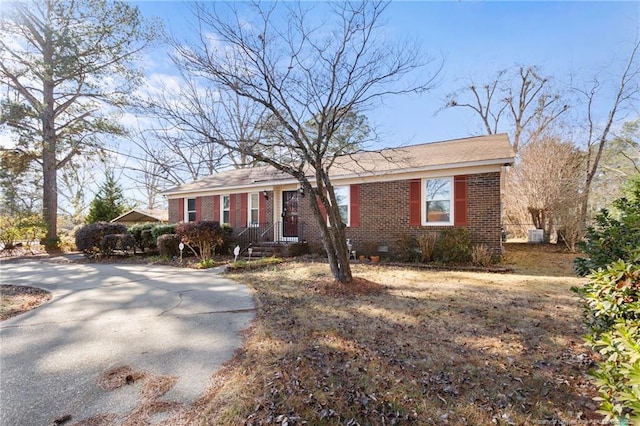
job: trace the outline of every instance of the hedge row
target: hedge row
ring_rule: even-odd
[[[129,253],[143,252],[147,250],[158,250],[161,256],[172,258],[179,255],[179,245],[181,241],[187,246],[187,254],[194,254],[204,259],[210,258],[215,253],[228,253],[232,244],[232,228],[225,226],[221,227],[218,222],[204,221],[196,223],[186,223],[177,225],[148,223],[134,225],[127,229],[126,225],[115,223],[101,222],[85,225],[76,232],[76,248],[88,257],[102,256],[107,258],[118,252]]]

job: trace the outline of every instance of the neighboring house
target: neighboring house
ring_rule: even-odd
[[[513,164],[514,154],[506,134],[496,134],[340,156],[331,168],[331,178],[347,228],[346,233],[358,253],[371,255],[372,247],[394,254],[401,248],[403,240],[451,227],[464,227],[470,231],[472,243],[485,243],[498,255],[501,251],[502,208],[501,203],[501,175],[504,166]],[[224,171],[165,191],[169,207],[169,222],[212,220],[230,224],[236,235],[251,235],[253,240],[285,241],[307,240],[313,250],[321,250],[319,226],[313,216],[309,202],[317,202],[314,197],[305,196],[295,179],[269,166]]]
[[[128,226],[141,223],[159,222],[166,223],[168,222],[168,211],[156,209],[152,210],[138,209],[133,209],[110,221],[124,224]]]

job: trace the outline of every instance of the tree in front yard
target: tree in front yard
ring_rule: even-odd
[[[382,22],[388,3],[362,1],[321,3],[218,3],[194,4],[195,27],[200,29],[199,39],[183,44],[176,42],[176,61],[186,74],[203,86],[202,90],[191,91],[188,97],[181,100],[184,111],[170,118],[180,128],[199,129],[210,141],[269,165],[295,178],[304,192],[319,226],[333,276],[341,283],[350,283],[352,279],[347,250],[345,228],[330,175],[334,163],[340,156],[357,151],[363,141],[357,136],[344,138],[349,125],[357,122],[358,115],[389,95],[420,93],[430,88],[434,74],[424,68],[430,61],[413,43],[391,44]],[[231,94],[243,102],[254,115],[245,118],[252,127],[262,130],[250,140],[217,137],[220,125],[209,112],[211,104],[225,96],[207,97],[207,93]]]

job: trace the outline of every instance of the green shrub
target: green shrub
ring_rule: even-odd
[[[101,242],[100,247],[100,252],[102,256],[109,257],[113,255],[115,251],[127,252],[132,249],[135,255],[135,248],[136,242],[133,236],[127,233],[122,234],[109,234],[104,236]]]
[[[471,262],[470,234],[468,230],[464,228],[447,228],[440,233],[435,244],[434,251],[434,260],[446,264],[465,264]]]
[[[44,237],[46,231],[46,227],[41,216],[37,215],[15,217],[7,216],[0,216],[0,242],[5,250],[10,250],[14,249],[17,242],[26,242],[28,246]]]
[[[306,255],[311,253],[310,252],[309,246],[307,242],[298,242],[288,245],[287,250],[287,257],[297,257]]]
[[[82,252],[88,257],[93,257],[96,255],[101,253],[101,244],[103,239],[106,235],[119,234],[127,234],[127,228],[124,224],[105,222],[97,222],[91,224],[85,225],[76,232],[75,241],[77,249]]]
[[[626,196],[613,202],[615,214],[607,210],[602,210],[595,218],[595,225],[587,229],[585,240],[578,245],[586,256],[575,259],[575,267],[579,275],[583,276],[589,274],[591,270],[606,267],[610,262],[620,259],[630,259],[633,251],[638,248],[640,239],[640,177],[630,181],[630,186],[626,192]]]
[[[222,243],[214,248],[214,253],[220,255],[224,255],[231,254],[236,244],[235,239],[233,236],[233,228],[228,224],[221,224],[222,232]]]
[[[615,424],[640,424],[640,246],[640,178],[635,178],[625,196],[613,203],[620,216],[616,219],[607,211],[602,211],[596,218],[597,226],[589,229],[582,247],[588,257],[577,259],[576,268],[582,275],[590,271],[589,281],[583,288],[572,288],[580,295],[584,313],[584,322],[588,330],[586,338],[588,345],[602,356],[602,360],[592,374],[599,391],[600,412],[606,415],[605,421]]]
[[[157,247],[159,251],[160,256],[166,258],[170,259],[179,255],[179,249],[180,237],[175,234],[162,234],[157,239]]]
[[[174,224],[157,224],[156,226],[152,228],[152,235],[153,239],[157,241],[158,237],[162,235],[169,234],[175,234],[176,225]]]
[[[640,251],[633,261],[617,260],[605,268],[595,271],[589,276],[590,280],[582,289],[573,288],[581,297],[584,310],[584,322],[588,329],[587,342],[592,349],[602,355],[603,359],[592,373],[599,390],[601,405],[601,412],[607,416],[607,421],[624,419],[633,422],[640,422]]]
[[[205,260],[198,262],[195,266],[196,269],[207,269],[218,266],[217,265],[216,262],[212,259],[209,259]]]
[[[176,226],[176,233],[184,244],[192,251],[194,255],[199,256],[202,261],[210,259],[213,255],[215,247],[223,244],[223,232],[218,221],[201,221],[199,222],[192,222],[182,223]]]
[[[396,257],[398,261],[403,262],[410,263],[414,263],[419,262],[422,256],[420,251],[419,244],[417,239],[412,237],[398,239],[396,244],[397,248],[397,252]]]
[[[135,239],[136,245],[143,253],[147,248],[152,249],[156,249],[156,238],[153,237],[153,229],[158,225],[155,223],[145,223],[143,224],[136,224],[129,227],[129,232],[133,237]]]

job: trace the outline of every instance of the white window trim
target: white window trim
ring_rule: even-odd
[[[248,193],[247,198],[248,196],[247,205],[248,203],[247,210],[247,223],[248,227],[259,227],[260,225],[259,220],[260,222],[260,193],[256,192],[252,193]],[[252,220],[252,213],[253,209],[257,211],[258,222],[253,224]],[[252,198],[253,200],[253,195],[257,195],[257,205],[253,206]]]
[[[454,178],[451,176],[444,176],[440,177],[425,178],[421,179],[421,218],[423,226],[454,226],[454,201],[455,197],[454,190]],[[429,222],[427,220],[427,214],[426,203],[427,203],[425,187],[428,180],[434,180],[436,179],[444,179],[449,180],[450,188],[450,197],[449,201],[450,205],[449,221]]]
[[[346,195],[347,201],[347,220],[345,221],[345,225],[350,228],[351,208],[351,185],[339,185],[334,187],[334,191],[339,188],[346,188],[347,192],[347,197]],[[328,226],[331,226],[328,215],[327,216],[327,222]]]
[[[190,198],[185,198],[184,207],[184,222],[195,222],[195,218],[197,214],[197,209],[196,198],[194,197],[188,197]],[[194,200],[194,210],[189,210],[189,200]],[[189,220],[189,215],[190,211],[194,213],[194,219],[193,221]]]
[[[219,223],[222,224],[230,224],[231,216],[231,204],[230,195],[221,195],[220,198],[220,212]],[[225,213],[224,204],[224,197],[227,197],[229,200],[229,222],[224,222],[224,211]]]

